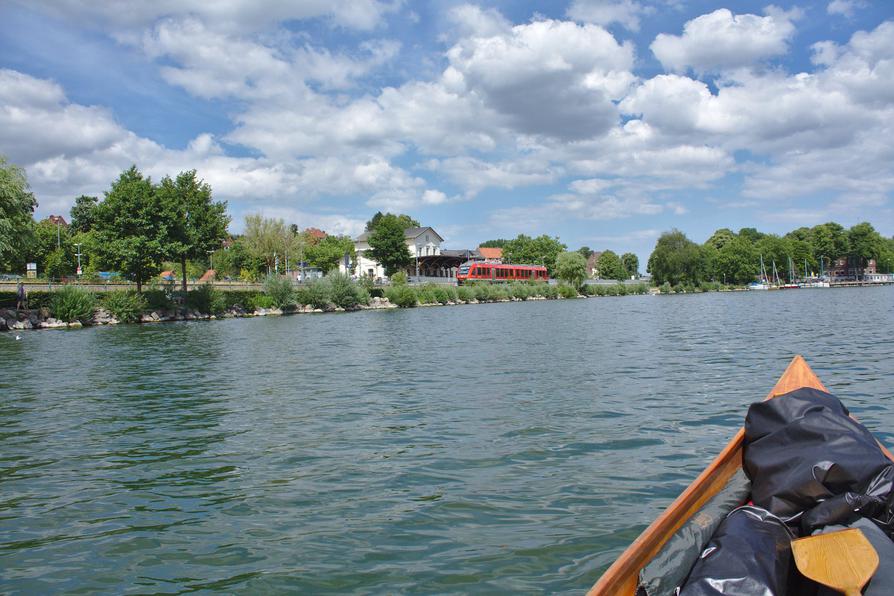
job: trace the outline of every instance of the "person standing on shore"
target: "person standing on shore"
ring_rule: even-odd
[[[23,283],[20,281],[17,288],[17,303],[16,310],[27,310],[27,295]]]

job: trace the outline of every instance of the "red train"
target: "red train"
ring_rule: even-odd
[[[548,281],[548,273],[546,267],[539,265],[513,264],[503,264],[488,262],[470,262],[462,263],[457,272],[456,276],[458,284],[475,281],[505,282],[516,281]]]

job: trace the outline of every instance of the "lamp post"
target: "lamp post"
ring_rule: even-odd
[[[213,263],[213,255],[215,251],[212,250],[208,250],[206,251],[209,255],[210,262],[209,269],[214,270]]]
[[[77,248],[77,254],[76,252],[77,259],[77,275],[78,279],[79,279],[82,273],[81,266],[81,261],[80,257],[81,257],[80,247],[82,243],[76,243],[74,244]]]

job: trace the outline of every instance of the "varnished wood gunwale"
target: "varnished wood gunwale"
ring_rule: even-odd
[[[635,596],[639,572],[658,552],[665,543],[681,525],[700,509],[703,504],[720,491],[729,479],[742,466],[742,455],[744,428],[741,428],[715,459],[684,491],[620,556],[589,591],[587,596]],[[765,399],[769,399],[805,387],[828,391],[803,358],[797,354]],[[889,451],[882,446],[887,456],[894,460]]]

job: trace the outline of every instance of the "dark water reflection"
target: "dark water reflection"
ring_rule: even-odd
[[[802,352],[824,380],[878,436],[890,444],[894,410],[891,380],[894,369],[894,288],[619,298],[527,303],[28,333],[21,342],[0,335],[0,552],[0,592],[180,592],[204,589],[232,592],[579,592],[590,585],[625,545],[687,485],[741,424],[746,404],[764,396],[793,354]]]

